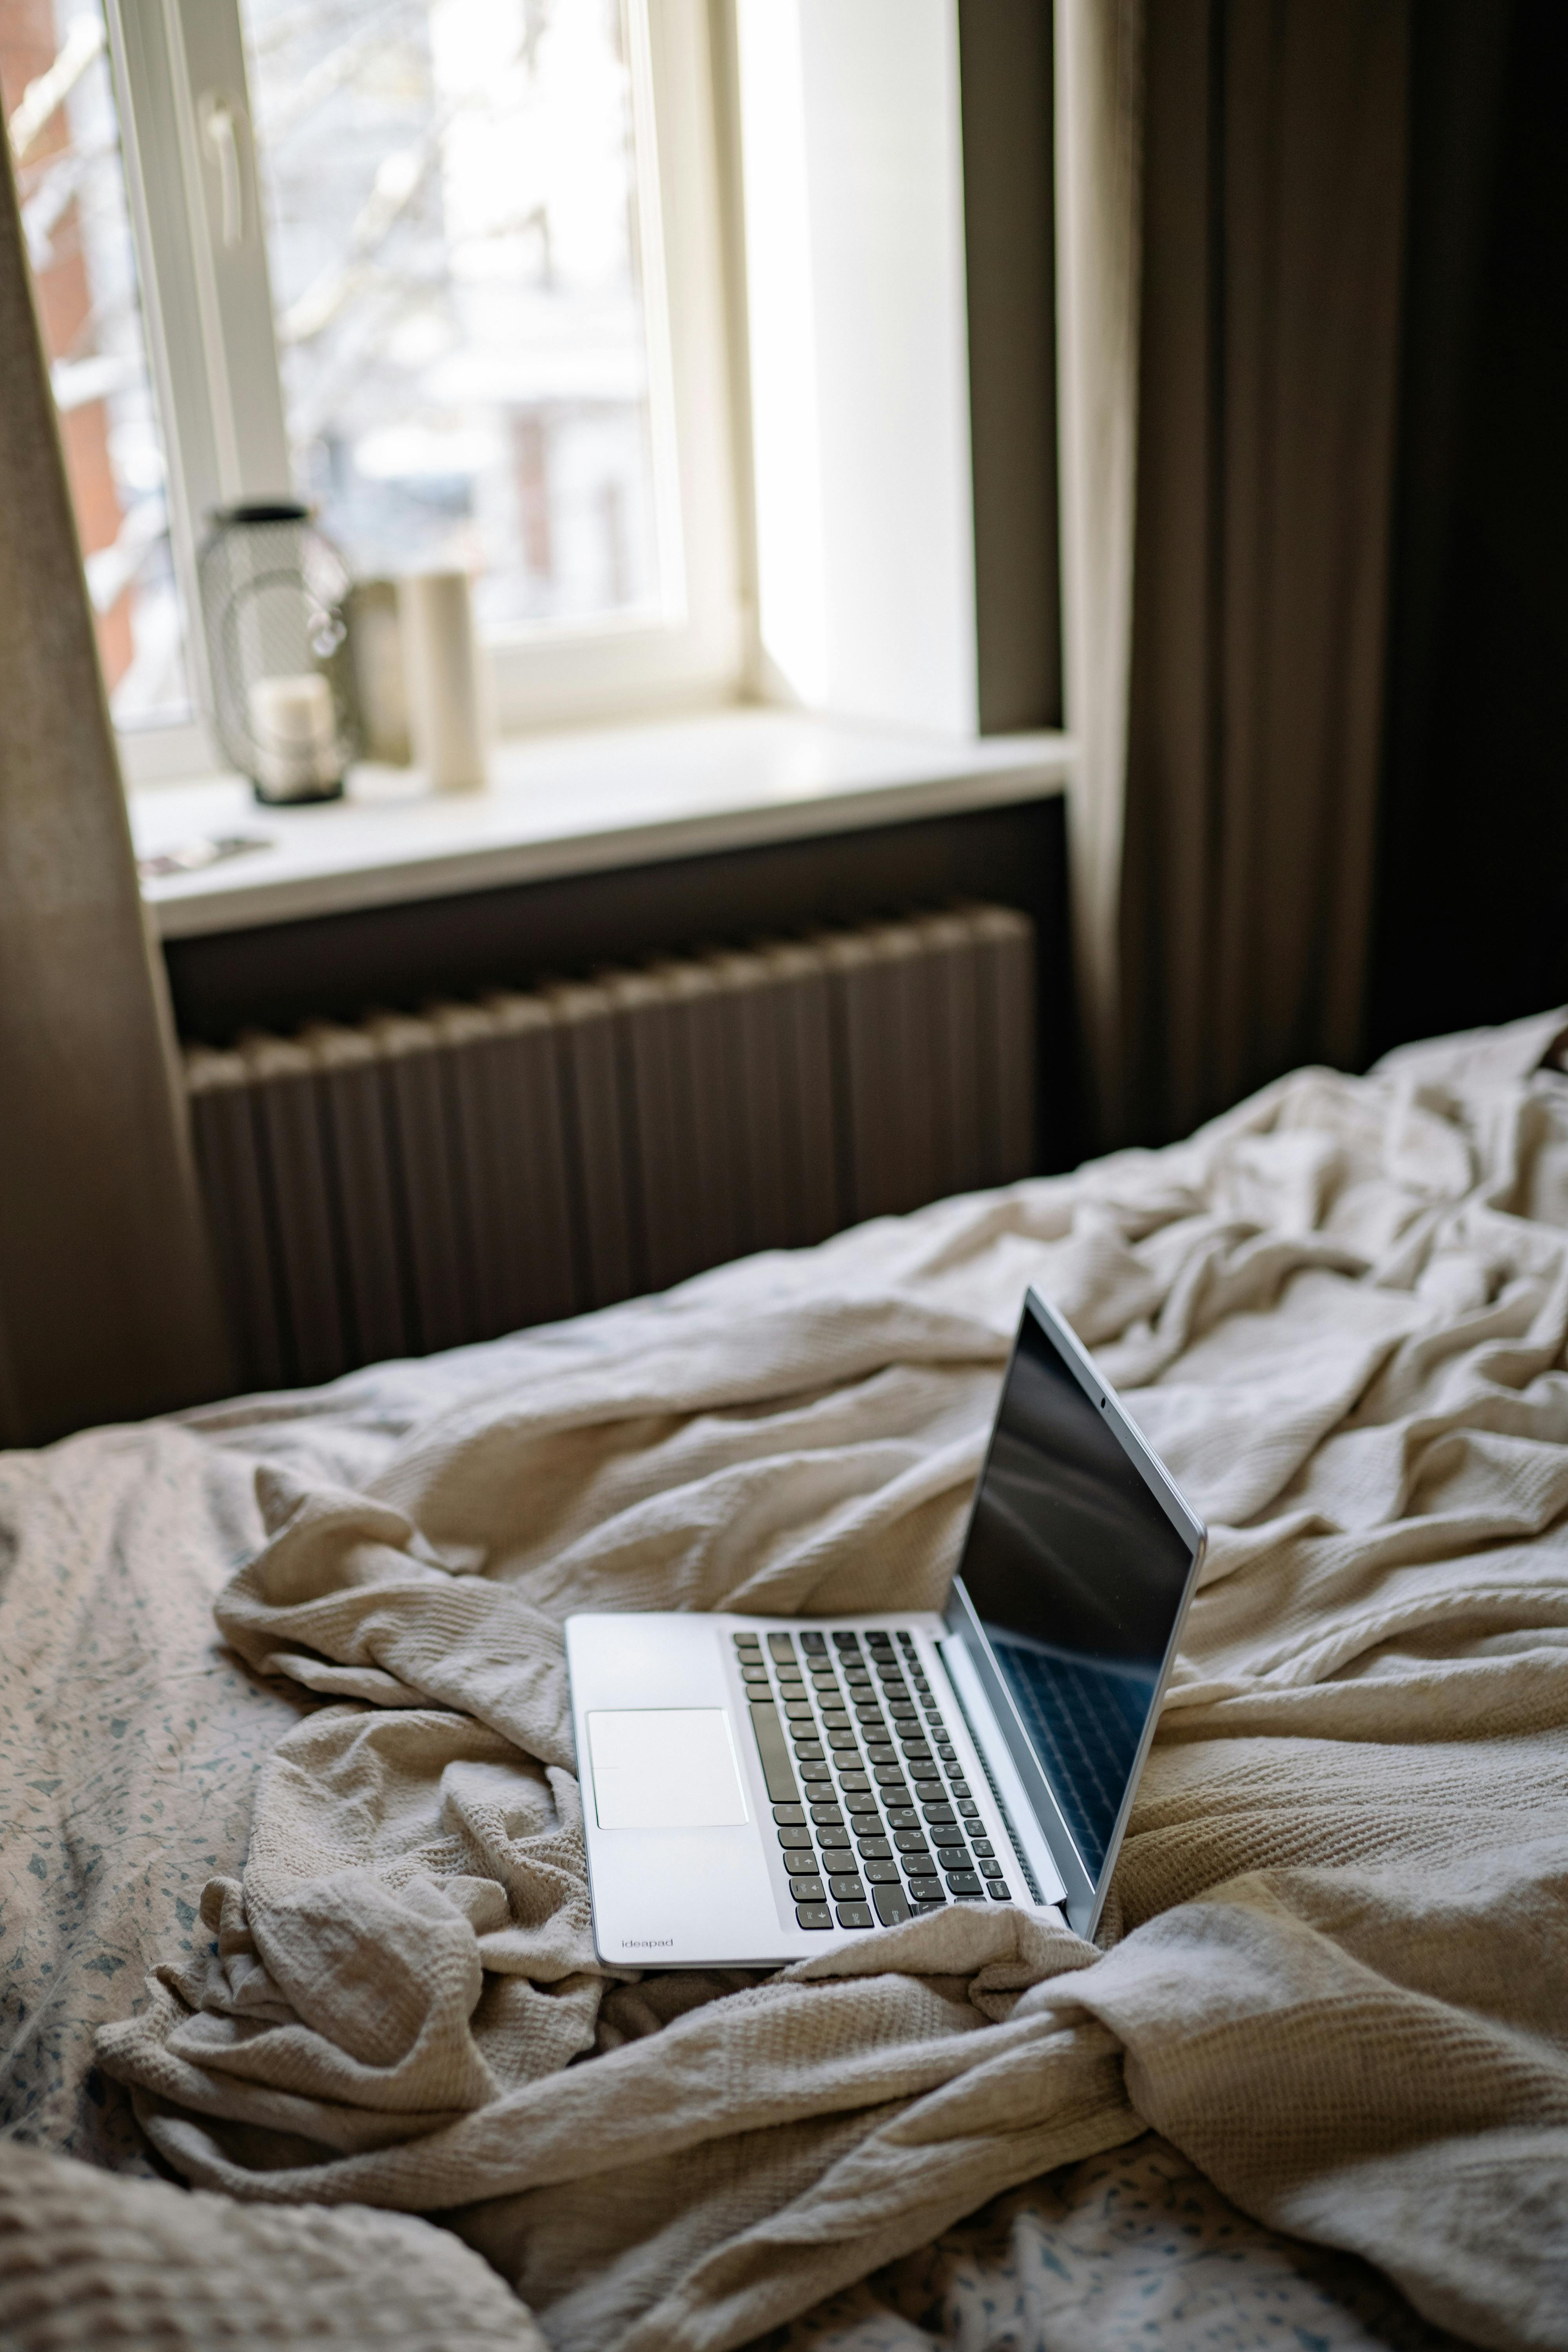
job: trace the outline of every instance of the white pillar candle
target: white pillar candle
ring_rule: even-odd
[[[410,733],[415,760],[437,791],[482,789],[488,782],[485,707],[468,575],[460,571],[413,573],[399,580],[398,596]]]
[[[258,755],[257,784],[274,798],[310,797],[342,782],[343,761],[338,740],[332,698],[328,680],[317,671],[265,677],[251,682],[248,692],[251,730]]]

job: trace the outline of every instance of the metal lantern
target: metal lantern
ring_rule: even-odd
[[[214,512],[197,568],[216,730],[226,759],[252,780],[258,800],[269,803],[326,801],[342,796],[345,769],[357,746],[357,726],[344,612],[351,583],[342,561],[305,505],[280,500],[246,503]]]

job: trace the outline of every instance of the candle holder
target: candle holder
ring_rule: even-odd
[[[346,767],[358,748],[359,730],[344,612],[351,583],[343,562],[304,504],[279,500],[242,504],[215,511],[197,563],[215,729],[226,757],[251,781],[258,799],[268,805],[331,801],[342,796]]]

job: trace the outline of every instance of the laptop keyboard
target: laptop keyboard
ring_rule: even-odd
[[[888,1926],[952,1900],[1010,1900],[1010,1891],[910,1633],[804,1628],[793,1633],[736,1633],[734,1643],[799,1926],[807,1930]]]

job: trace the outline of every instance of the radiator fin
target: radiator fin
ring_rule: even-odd
[[[984,905],[648,962],[644,966],[345,1024],[314,1022],[291,1039],[250,1034],[226,1052],[192,1045],[184,1057],[195,1152],[236,1351],[251,1387],[314,1385],[356,1365],[496,1336],[657,1289],[757,1248],[805,1246],[857,1222],[1027,1174],[1035,1156],[1035,973],[1033,926],[1016,910]]]

